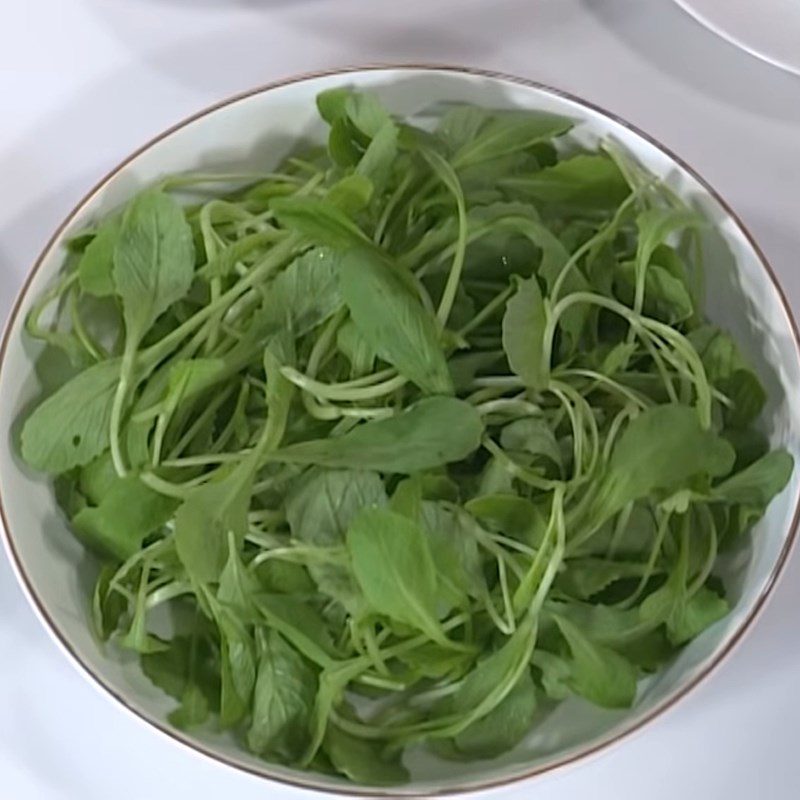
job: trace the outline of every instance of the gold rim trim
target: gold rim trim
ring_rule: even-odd
[[[693,678],[632,724],[621,726],[599,740],[549,763],[509,776],[438,789],[423,795],[397,790],[372,790],[355,786],[334,787],[315,781],[311,774],[306,778],[289,778],[273,773],[267,763],[260,769],[218,753],[151,716],[123,696],[85,663],[52,619],[24,569],[11,535],[0,485],[0,517],[3,539],[16,575],[28,599],[52,636],[78,669],[137,718],[184,747],[236,770],[297,788],[351,797],[398,798],[446,796],[504,787],[573,765],[610,748],[646,726],[689,694],[715,670],[741,641],[763,609],[783,571],[795,543],[800,522],[800,491],[795,500],[795,509],[785,543],[761,593],[743,621],[714,656]],[[57,228],[34,263],[18,293],[4,329],[0,351],[0,371],[1,375],[12,330],[31,284],[45,260],[76,217],[110,181],[141,155],[176,132],[209,115],[243,100],[283,87],[310,80],[340,75],[344,78],[357,72],[400,71],[442,72],[488,78],[534,89],[571,102],[597,113],[629,130],[668,156],[701,185],[733,221],[757,256],[780,301],[792,332],[795,348],[800,360],[800,332],[786,296],[769,261],[740,218],[716,190],[693,168],[668,148],[630,122],[599,106],[570,93],[536,81],[494,71],[443,64],[378,64],[310,72],[265,84],[213,104],[170,127],[133,152],[92,187]]]

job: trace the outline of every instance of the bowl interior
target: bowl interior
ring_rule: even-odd
[[[323,131],[313,102],[318,91],[345,83],[376,91],[392,112],[408,117],[447,102],[468,102],[495,108],[512,107],[540,108],[579,119],[575,137],[588,146],[612,137],[714,223],[706,241],[708,314],[731,332],[756,365],[771,397],[763,423],[772,443],[800,456],[800,395],[792,389],[800,384],[800,358],[789,314],[760,257],[734,219],[704,185],[660,148],[601,112],[553,92],[503,78],[439,69],[383,69],[357,71],[307,79],[252,94],[197,117],[141,151],[110,177],[77,210],[44,255],[27,285],[7,332],[0,372],[0,428],[7,433],[0,449],[0,502],[13,560],[33,600],[52,631],[80,665],[127,707],[162,729],[170,729],[165,718],[173,703],[142,675],[135,660],[108,656],[93,640],[87,624],[88,599],[94,566],[67,529],[48,481],[28,471],[16,453],[19,415],[43,392],[36,368],[40,351],[23,334],[23,322],[32,302],[51,282],[63,263],[63,239],[130,197],[138,189],[166,173],[203,169],[270,169],[301,140],[322,141]],[[410,754],[413,784],[393,790],[394,794],[434,792],[507,780],[572,759],[632,729],[689,687],[727,650],[768,591],[790,543],[800,484],[800,470],[796,470],[787,489],[774,501],[752,535],[752,546],[729,565],[735,605],[732,612],[684,649],[670,666],[641,686],[637,707],[629,711],[607,712],[575,699],[558,706],[515,750],[492,762],[450,763],[419,754]],[[246,753],[231,739],[209,731],[189,735],[175,731],[175,737],[225,761],[257,773],[330,791],[356,788],[337,779],[311,775],[268,764]]]

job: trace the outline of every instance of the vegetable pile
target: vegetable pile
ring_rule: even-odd
[[[432,132],[392,118],[373,97],[339,88],[319,95],[318,109],[329,126],[328,145],[288,158],[274,174],[169,176],[71,242],[65,272],[28,318],[27,331],[48,344],[50,381],[60,386],[25,420],[21,451],[30,466],[57,476],[58,496],[76,535],[103,559],[91,606],[97,634],[139,654],[150,680],[177,699],[172,724],[230,729],[259,757],[375,785],[406,780],[404,748],[423,745],[446,759],[488,759],[516,745],[555,702],[574,694],[611,709],[633,704],[639,677],[654,671],[730,608],[716,568],[718,553],[737,544],[791,477],[792,458],[770,448],[755,424],[766,398],[760,382],[730,337],[702,316],[702,219],[614,146],[590,153],[570,139],[571,120],[547,113],[451,106]]]

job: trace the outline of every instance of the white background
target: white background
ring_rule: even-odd
[[[356,63],[418,61],[465,64],[516,73],[574,92],[631,120],[686,158],[726,196],[762,245],[798,310],[800,301],[800,79],[757,61],[713,36],[666,0],[167,0],[3,0],[0,21],[0,313],[5,316],[29,266],[57,224],[91,184],[137,146],[179,119],[229,94],[296,73]],[[737,800],[756,796],[779,800],[800,797],[800,627],[800,557],[792,559],[773,600],[748,638],[714,676],[675,709],[614,750],[566,772],[485,796],[545,800],[695,798]],[[205,760],[166,741],[113,705],[69,665],[28,608],[5,560],[0,555],[0,796],[5,800],[133,800],[299,798],[303,793],[269,785]]]

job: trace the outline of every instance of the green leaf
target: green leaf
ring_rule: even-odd
[[[319,592],[338,602],[346,612],[355,618],[361,617],[365,611],[364,598],[345,559],[341,561],[331,561],[309,562],[308,570]]]
[[[321,666],[328,666],[338,653],[332,642],[323,618],[309,605],[295,598],[277,594],[259,594],[253,598],[261,615],[266,619],[267,623],[291,643],[293,647],[313,662]]]
[[[531,617],[526,617],[516,630],[499,648],[479,662],[469,673],[456,691],[440,705],[439,709],[443,715],[456,713],[460,715],[459,721],[443,728],[438,734],[448,737],[457,735],[498,707],[517,684],[528,667],[533,650],[536,633]]]
[[[192,579],[200,583],[218,580],[229,553],[229,535],[233,535],[235,542],[241,544],[248,531],[247,519],[254,476],[262,456],[269,453],[279,445],[285,429],[294,388],[280,373],[281,363],[272,350],[279,350],[278,342],[274,341],[263,353],[267,383],[266,400],[269,411],[266,422],[256,445],[251,452],[231,469],[220,468],[212,479],[190,491],[178,509],[175,518],[175,542],[178,555]]]
[[[548,290],[553,291],[570,257],[568,252],[560,240],[546,225],[541,222],[533,209],[529,207],[526,214],[517,208],[517,204],[495,204],[486,208],[481,216],[492,220],[494,230],[503,231],[527,239],[541,251],[541,259],[535,275],[529,275],[529,281],[537,275],[543,279]],[[565,312],[558,322],[571,348],[575,349],[579,343],[588,314],[587,308],[581,304],[577,304]],[[579,270],[571,269],[563,279],[562,292],[569,293],[584,291],[589,288],[588,282]],[[531,263],[531,258],[526,256],[527,265]],[[531,286],[530,291],[535,294],[536,289]],[[550,365],[541,365],[549,371]],[[538,301],[534,299],[534,304],[538,309]]]
[[[331,187],[326,198],[333,204],[349,215],[353,215],[363,210],[368,206],[374,191],[373,181],[361,174],[352,174],[344,177]]]
[[[184,693],[188,682],[191,665],[191,651],[192,645],[190,637],[184,636],[176,636],[169,643],[168,647],[157,652],[143,654],[140,659],[142,670],[152,683],[173,698],[180,700]]]
[[[331,124],[328,140],[328,151],[333,162],[341,167],[349,168],[357,164],[361,156],[362,152],[354,140],[352,127],[346,118],[340,118],[334,120]]]
[[[356,377],[367,374],[373,371],[377,355],[372,343],[361,333],[353,321],[348,319],[337,331],[337,347],[344,354],[351,364],[351,376]]]
[[[537,708],[536,690],[530,671],[525,671],[520,677],[515,686],[497,706],[484,717],[474,722],[458,734],[454,739],[454,746],[464,757],[485,759],[495,758],[518,744],[530,730]]]
[[[78,374],[49,397],[27,418],[21,434],[21,449],[24,460],[35,469],[53,474],[63,473],[74,467],[87,464],[108,448],[110,416],[120,367],[119,358],[98,363]]]
[[[671,274],[661,266],[651,263],[646,270],[644,281],[644,310],[646,314],[674,325],[689,319],[695,311],[689,288],[684,282]],[[619,269],[619,275],[628,291],[623,293],[624,299],[629,302],[633,300],[636,276],[635,266],[632,262],[624,262]]]
[[[220,634],[221,685],[220,702],[220,724],[225,728],[233,727],[246,717],[250,709],[256,678],[256,660],[252,638],[237,613],[226,607],[214,604],[214,613]]]
[[[201,725],[208,719],[210,710],[208,700],[200,688],[194,683],[189,683],[186,688],[181,698],[181,703],[179,707],[168,714],[168,719],[171,724],[180,729],[185,730]]]
[[[555,583],[559,589],[571,596],[580,599],[588,599],[602,591],[617,581],[629,578],[637,578],[645,574],[645,565],[641,563],[609,560],[600,558],[572,559],[567,568]],[[654,575],[659,574],[660,570],[656,568],[652,571]]]
[[[370,242],[355,223],[342,211],[328,200],[295,196],[271,200],[270,207],[280,224],[285,228],[296,231],[306,237],[317,246],[338,249],[346,249],[354,247],[362,247]]]
[[[733,466],[735,455],[731,445],[711,431],[702,428],[696,411],[692,408],[675,404],[651,407],[641,413],[627,427],[616,443],[606,471],[598,489],[598,496],[592,511],[600,522],[621,510],[630,502],[648,495],[655,490],[672,490],[686,484],[694,475],[705,475],[716,477],[727,474]]]
[[[382,753],[377,743],[354,737],[337,728],[330,727],[323,741],[323,749],[338,772],[362,786],[389,786],[404,783],[409,780],[409,773],[403,766],[397,754],[392,760]]]
[[[732,406],[725,415],[729,424],[735,427],[742,428],[754,422],[762,411],[766,403],[767,397],[766,391],[756,373],[748,369],[742,369],[734,372],[726,379],[719,382],[719,389],[732,401]]]
[[[152,653],[165,649],[168,645],[150,633],[147,626],[148,607],[147,606],[148,582],[152,569],[152,564],[148,559],[142,563],[141,573],[138,579],[138,587],[130,623],[127,632],[118,640],[121,646],[141,654]]]
[[[169,380],[163,403],[165,407],[174,410],[182,401],[196,396],[226,377],[226,363],[224,359],[218,358],[196,358],[176,363],[169,372]]]
[[[625,369],[636,351],[637,347],[636,343],[625,341],[617,344],[612,348],[608,352],[603,359],[601,366],[601,372],[607,376],[611,376]]]
[[[232,532],[228,534],[228,558],[220,575],[216,595],[217,599],[223,604],[233,608],[239,613],[252,611],[252,596],[258,589],[258,584],[245,565],[238,550],[236,539]]]
[[[461,495],[459,483],[449,476],[446,468],[443,467],[436,470],[432,470],[417,477],[421,485],[422,495],[425,500],[438,501],[445,501],[456,504],[459,502]]]
[[[569,647],[571,655],[571,671],[570,684],[574,691],[599,706],[610,708],[629,708],[635,699],[637,675],[635,668],[624,658],[608,648],[595,644],[586,637],[577,626],[563,617],[555,616],[555,620]]]
[[[533,417],[523,417],[503,426],[500,437],[500,443],[505,450],[526,453],[535,457],[539,460],[543,458],[548,459],[559,468],[563,468],[563,459],[562,452],[552,428],[547,423],[544,419]]]
[[[254,571],[260,586],[268,593],[296,594],[307,595],[314,591],[315,585],[307,569],[303,565],[271,559],[258,565]]]
[[[156,652],[145,653],[140,656],[142,671],[154,685],[183,704],[170,715],[170,721],[182,728],[204,722],[209,712],[219,710],[218,700],[220,692],[219,659],[214,649],[206,637],[201,626],[196,626],[192,636],[177,635]]]
[[[419,475],[415,475],[399,482],[390,500],[389,507],[394,512],[417,522],[421,520],[423,499],[422,482]]]
[[[260,323],[268,330],[277,331],[285,327],[296,337],[303,336],[323,322],[342,306],[337,280],[337,256],[329,250],[322,248],[315,248],[298,257],[265,288],[265,299],[260,312]]]
[[[592,642],[617,649],[623,644],[647,632],[647,625],[643,629],[640,608],[626,608],[594,602],[558,602],[550,600],[548,604],[548,610],[567,620],[582,631],[591,631]],[[656,628],[655,624],[649,628]]]
[[[605,521],[583,545],[573,549],[572,556],[598,556],[602,558],[614,557],[624,560],[645,562],[652,549],[657,533],[657,527],[653,511],[643,503],[635,503],[626,519],[613,519]]]
[[[515,111],[498,111],[487,123],[483,125],[474,137],[464,143],[454,155],[453,163],[456,168],[461,169],[501,157],[507,156],[517,151],[528,148],[537,143],[565,133],[574,123],[568,118],[540,111]]]
[[[391,118],[375,95],[370,93],[351,92],[346,98],[344,104],[344,111],[355,127],[363,134],[373,140],[384,130],[387,124],[392,123]]]
[[[143,469],[152,465],[152,454],[150,448],[151,436],[158,417],[151,415],[154,410],[161,411],[160,405],[168,394],[170,381],[175,365],[170,361],[154,372],[131,408],[131,418],[124,433],[126,451],[132,469]],[[147,412],[146,419],[138,418],[137,414]],[[108,459],[112,469],[116,472],[109,452]]]
[[[665,585],[647,597],[640,607],[640,615],[643,620],[658,623],[665,623],[668,640],[675,645],[680,645],[694,638],[706,628],[726,615],[730,609],[728,602],[706,587],[702,587],[691,596],[688,596],[685,580],[685,569],[678,564]]]
[[[179,205],[167,195],[157,191],[149,191],[135,198],[126,208],[114,253],[114,282],[118,293],[122,300],[127,340],[139,342],[159,315],[188,292],[194,274],[194,250],[191,230]]]
[[[568,660],[548,651],[537,649],[534,653],[532,660],[534,667],[538,669],[540,674],[540,681],[543,689],[548,698],[557,701],[565,700],[571,693],[570,683],[572,672],[571,666]]]
[[[469,105],[455,105],[442,115],[436,130],[437,134],[451,155],[457,152],[475,139],[480,129],[489,120],[491,112],[484,109]]]
[[[379,613],[423,631],[433,640],[441,642],[445,639],[438,621],[436,611],[437,577],[432,555],[424,532],[415,522],[386,509],[366,509],[356,516],[347,532],[347,545],[356,579],[370,605]]]
[[[658,308],[660,297],[678,311],[671,316],[668,312],[663,314],[666,319],[676,319],[698,313],[702,298],[697,296],[698,280],[692,278],[690,270],[682,257],[675,248],[662,244],[653,251],[650,265],[656,277],[654,282],[650,277],[646,278],[646,299],[649,294],[649,303],[654,297]]]
[[[712,624],[726,616],[730,610],[728,602],[706,587],[702,587],[686,601],[675,608],[668,621],[667,626],[668,635],[671,642],[676,645],[682,644],[695,638]]]
[[[293,537],[299,541],[326,547],[344,545],[346,531],[356,515],[365,508],[386,506],[387,498],[383,483],[377,473],[357,470],[330,470],[322,468],[312,468],[298,482],[286,499],[286,514]],[[351,613],[355,614],[361,606],[362,598],[347,565],[323,561],[310,560],[307,564],[308,570],[320,590],[338,600]]]
[[[113,277],[114,253],[120,230],[122,220],[118,217],[111,217],[101,225],[82,255],[78,267],[78,279],[82,291],[97,297],[105,297],[115,294],[116,289]]]
[[[347,684],[361,674],[366,668],[364,660],[360,658],[354,658],[331,666],[320,673],[319,680],[319,687],[314,705],[311,723],[311,736],[301,761],[301,766],[307,766],[315,756],[322,743],[328,727],[329,717],[334,705],[339,702]]]
[[[357,468],[386,472],[407,474],[436,467],[464,459],[478,447],[483,433],[483,424],[477,411],[469,404],[454,398],[436,397],[423,400],[395,416],[362,424],[340,437],[308,441],[291,445],[275,452],[271,458],[287,463],[310,464],[332,467]],[[458,419],[457,427],[451,423]]]
[[[96,580],[92,600],[92,617],[93,631],[100,640],[107,641],[110,637],[119,627],[120,621],[128,606],[128,601],[123,595],[111,588],[111,582],[117,571],[117,565],[105,564],[101,569]]]
[[[158,494],[143,484],[137,475],[131,474],[123,478],[116,478],[97,506],[83,508],[71,521],[77,535],[89,546],[123,561],[135,554],[140,549],[145,538],[160,528],[171,519],[178,504],[174,499]]]
[[[433,315],[426,311],[418,298],[414,296],[397,273],[398,269],[371,249],[357,248],[344,253],[339,263],[340,289],[356,326],[364,338],[370,341],[379,356],[397,368],[399,372],[429,394],[449,394],[453,392],[452,384]]]
[[[321,117],[330,124],[346,115],[346,104],[348,99],[352,93],[351,89],[336,87],[338,88],[329,89],[319,93],[316,98],[316,105]]]
[[[256,754],[266,757],[277,757],[283,760],[295,760],[303,750],[309,737],[309,728],[317,687],[317,680],[313,671],[304,659],[276,632],[267,630],[259,638],[258,672],[254,692],[252,719],[247,736],[248,747]]]
[[[569,259],[569,253],[556,235],[541,221],[533,208],[529,206],[519,209],[518,204],[497,203],[470,210],[470,223],[476,225],[489,223],[496,232],[526,239],[542,252],[537,272],[551,290]],[[565,281],[564,289],[570,292],[586,289],[586,282],[573,270]],[[526,248],[525,262],[519,266],[525,268],[524,277],[530,278],[536,261],[530,257]],[[569,317],[565,317],[561,327],[570,327]],[[585,311],[577,307],[574,310],[585,316]]]
[[[525,197],[548,203],[569,207],[571,211],[576,208],[584,209],[615,210],[630,193],[630,187],[614,161],[602,154],[579,154],[529,175],[509,178],[502,182],[504,186]]]
[[[642,602],[639,611],[642,620],[656,624],[665,623],[667,636],[672,645],[680,645],[695,637],[707,627],[727,614],[729,607],[727,602],[705,586],[690,592],[687,582],[689,575],[690,545],[689,530],[687,525],[681,532],[679,553],[672,570],[666,582]]]
[[[436,644],[431,641],[421,646],[400,655],[399,659],[419,676],[436,679],[449,678],[455,680],[462,676],[470,664],[471,660],[469,653]]]
[[[696,212],[686,207],[678,208],[652,208],[640,213],[636,221],[638,231],[637,270],[643,270],[647,268],[657,248],[663,244],[671,235],[689,228],[702,226],[704,222],[703,218]]]
[[[480,477],[478,488],[476,494],[480,497],[487,495],[500,494],[512,494],[516,491],[514,477],[512,473],[507,467],[506,463],[496,458],[492,458],[487,463]]]
[[[191,492],[177,510],[175,518],[175,542],[177,553],[191,578],[201,583],[218,580],[227,560],[229,533],[233,534],[237,542],[242,542],[248,530],[247,516],[249,507],[252,476],[243,475],[241,470],[235,469],[216,480],[209,481]]]
[[[376,472],[360,470],[337,470],[312,467],[298,482],[286,499],[286,514],[294,539],[316,545],[329,546],[344,543],[346,531],[357,514],[364,509],[386,506],[388,500],[382,480]]]
[[[546,323],[546,314],[543,300],[536,276],[518,281],[516,293],[508,300],[502,326],[503,338],[503,346],[512,370],[516,374],[531,388],[540,390],[546,387],[548,381],[550,365],[544,362],[544,334]]]
[[[396,159],[398,150],[398,128],[392,121],[387,121],[378,129],[356,167],[356,174],[371,180],[376,187],[380,188],[386,183]]]
[[[769,453],[739,472],[733,475],[714,487],[713,496],[732,504],[741,504],[761,509],[765,509],[772,499],[784,489],[790,479],[794,465],[794,458],[784,450],[777,450]]]
[[[279,447],[285,434],[294,394],[294,387],[282,374],[282,367],[288,363],[293,363],[295,359],[295,351],[293,339],[288,332],[284,332],[273,338],[262,354],[264,372],[266,379],[266,396],[267,418],[259,438],[252,452],[240,465],[242,472],[247,474],[259,468],[262,457]]]
[[[752,423],[762,410],[767,398],[766,391],[748,361],[744,358],[737,345],[728,334],[710,325],[705,325],[691,332],[689,338],[700,354],[709,381],[728,397],[732,404],[732,409],[725,409],[724,414],[728,423],[737,428],[743,428]]]
[[[675,655],[676,649],[667,636],[664,628],[658,628],[621,643],[615,647],[616,651],[642,671],[646,673],[653,673],[658,671]]]
[[[530,501],[515,494],[507,493],[495,493],[476,497],[468,501],[464,509],[486,525],[516,539],[538,545],[547,526],[546,520],[539,509]]]
[[[428,540],[437,576],[437,598],[439,608],[464,608],[467,604],[467,598],[479,596],[485,583],[477,541],[469,529],[468,520],[458,510],[441,502],[423,501],[420,507],[420,520],[428,535]]]

